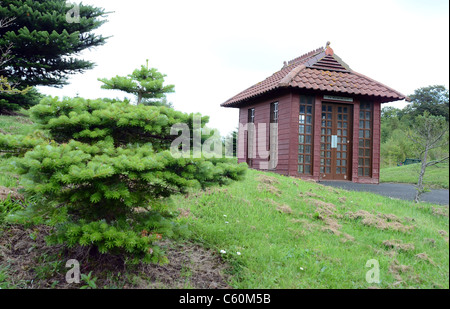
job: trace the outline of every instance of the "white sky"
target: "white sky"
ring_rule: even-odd
[[[283,63],[331,42],[331,48],[354,70],[389,86],[407,95],[412,94],[418,88],[442,83],[449,89],[449,2],[445,0],[380,0],[376,1],[326,0],[307,1],[299,0],[229,0],[225,1],[189,0],[146,0],[84,0],[83,4],[90,4],[115,12],[109,15],[108,20],[97,32],[105,36],[112,36],[105,45],[82,53],[82,58],[96,63],[96,67],[82,74],[75,75],[69,79],[70,84],[61,89],[39,87],[42,93],[57,96],[79,96],[87,98],[109,97],[114,98],[133,97],[122,92],[102,90],[97,79],[129,74],[149,59],[149,65],[167,75],[166,83],[175,85],[176,93],[168,95],[168,100],[173,103],[176,109],[185,112],[200,112],[211,117],[209,127],[218,128],[223,136],[238,127],[238,110],[222,108],[220,104],[246,88],[268,77],[281,68]],[[402,108],[406,103],[401,102],[392,105]]]

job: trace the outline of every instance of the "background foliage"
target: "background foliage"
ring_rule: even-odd
[[[422,116],[425,112],[435,116],[442,116],[446,119],[448,127],[448,112],[449,108],[448,91],[444,86],[436,85],[438,86],[430,86],[417,89],[414,94],[410,96],[412,102],[403,109],[391,107],[386,107],[382,109],[381,122],[381,151],[382,167],[394,166],[408,158],[419,158],[420,152],[416,146],[407,136],[408,131],[412,130],[413,126],[416,121],[417,117]],[[449,153],[448,145],[447,146],[436,148],[429,152],[429,160],[436,160],[443,157]],[[443,138],[448,141],[448,134]]]

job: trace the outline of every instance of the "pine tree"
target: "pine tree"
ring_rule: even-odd
[[[133,73],[125,77],[117,76],[110,79],[103,78],[98,80],[104,83],[102,86],[103,89],[116,90],[120,90],[132,94],[136,96],[138,105],[145,102],[145,105],[153,105],[157,106],[162,105],[167,105],[163,103],[167,93],[171,93],[174,92],[174,85],[164,85],[164,79],[166,76],[154,68],[149,68],[147,59],[147,64],[141,66],[141,68],[133,71]]]
[[[221,158],[174,158],[169,150],[172,142],[178,137],[171,134],[171,127],[176,124],[187,124],[192,131],[196,115],[183,113],[167,107],[157,107],[99,100],[45,98],[37,105],[30,109],[31,117],[51,138],[50,142],[31,140],[26,143],[10,137],[0,139],[0,145],[7,149],[18,147],[35,147],[14,162],[18,173],[23,175],[22,185],[30,197],[39,198],[39,202],[28,208],[24,215],[31,218],[46,218],[59,223],[56,232],[52,237],[52,241],[70,246],[95,246],[101,254],[107,252],[128,256],[131,262],[156,262],[165,260],[156,243],[163,237],[172,237],[182,229],[173,222],[173,215],[170,211],[170,195],[187,193],[191,188],[204,188],[214,185],[224,185],[242,178],[246,170],[246,164],[237,165],[233,160]],[[206,124],[208,117],[202,117],[202,127]]]
[[[12,58],[11,53],[12,48],[12,44],[4,46],[0,46],[0,95],[10,95],[8,96],[17,95],[23,95],[29,92],[31,90],[30,86],[20,90],[15,87],[15,85],[10,82],[7,77],[1,75],[4,74],[3,69],[6,65]],[[0,114],[4,114],[6,111],[14,109],[17,104],[9,104],[9,101],[0,99]],[[2,17],[4,18],[0,18],[0,29],[5,28],[11,25],[15,18],[6,18]]]
[[[0,28],[0,50],[10,49],[9,61],[0,67],[4,76],[20,90],[24,89],[29,86],[62,86],[67,84],[68,75],[83,72],[93,67],[94,63],[74,57],[84,50],[103,45],[107,39],[92,32],[107,21],[100,19],[106,15],[103,9],[87,5],[79,5],[74,12],[80,16],[79,20],[73,20],[71,13],[74,7],[66,6],[67,0],[1,0],[0,17],[5,20],[12,20],[6,27]],[[19,105],[8,97],[0,94],[0,105],[2,101],[12,104]],[[37,101],[26,95],[24,105],[32,105]]]

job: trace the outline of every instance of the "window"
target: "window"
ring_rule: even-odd
[[[361,102],[360,107],[359,137],[358,175],[361,177],[372,177],[372,126],[373,121],[372,116],[372,104],[367,102]]]
[[[276,169],[278,158],[278,129],[279,107],[279,102],[275,102],[270,104],[270,117],[269,140],[269,169],[271,170]]]
[[[331,174],[332,170],[332,146],[333,142],[332,138],[333,132],[333,105],[322,103],[321,128],[321,136],[320,159],[320,174]]]
[[[255,109],[251,107],[248,111],[248,125],[249,123],[247,134],[247,163],[249,167],[253,167],[253,159],[255,158],[254,151],[255,133],[255,129],[254,125],[249,125],[255,123]]]
[[[313,109],[315,98],[314,96],[300,96],[299,126],[299,136],[298,163],[298,174],[305,174],[309,175],[312,174],[312,170],[313,130]]]
[[[249,109],[248,112],[248,123],[254,123],[255,121],[255,109],[253,108],[251,109]]]
[[[271,112],[270,123],[278,123],[279,109],[279,103],[277,102],[273,103],[271,103]]]

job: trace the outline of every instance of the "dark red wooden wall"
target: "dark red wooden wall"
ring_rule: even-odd
[[[239,124],[243,125],[247,124],[248,118],[248,110],[255,107],[255,124],[262,123],[270,124],[270,104],[274,102],[279,102],[278,143],[278,164],[276,170],[272,171],[280,174],[319,181],[320,179],[320,149],[321,127],[321,112],[322,108],[323,94],[316,94],[314,113],[313,163],[313,172],[311,176],[299,175],[297,171],[298,165],[298,120],[299,112],[300,92],[293,90],[284,90],[286,91],[259,98],[249,102],[246,106],[240,108]],[[377,102],[373,102],[373,122],[372,173],[372,177],[358,177],[358,170],[359,130],[359,99],[354,97],[354,102],[348,104],[353,104],[353,139],[351,145],[352,161],[351,172],[351,179],[353,182],[366,183],[379,183],[380,155],[380,137],[381,103]],[[238,149],[238,154],[245,154],[247,147],[247,132],[240,130],[239,134]],[[257,143],[262,142],[261,138],[266,138],[265,142],[267,150],[269,146],[269,128],[267,125],[265,137],[256,135]],[[252,168],[259,169],[260,163],[267,160],[261,159],[257,157],[253,161]],[[239,162],[246,162],[246,156],[238,156]],[[328,99],[327,102],[333,102]],[[335,101],[334,103],[343,103]]]

